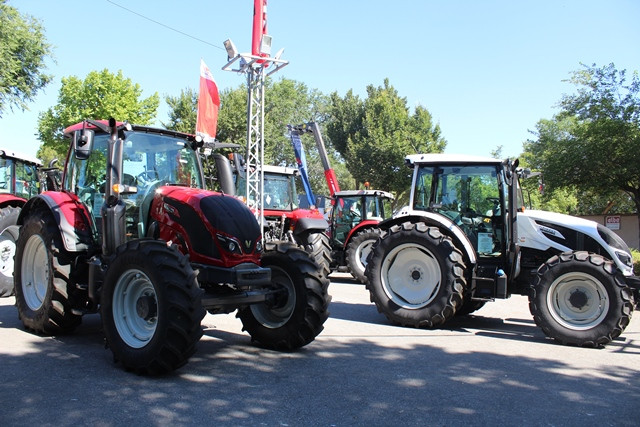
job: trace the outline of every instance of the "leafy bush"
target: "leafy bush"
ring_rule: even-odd
[[[631,251],[633,259],[633,266],[634,274],[640,276],[640,251],[636,249],[631,249]]]

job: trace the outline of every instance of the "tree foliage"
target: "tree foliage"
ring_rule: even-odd
[[[640,125],[640,79],[635,71],[628,80],[626,70],[617,70],[613,64],[600,67],[583,65],[582,69],[572,73],[570,81],[577,87],[576,93],[564,95],[559,104],[561,111],[552,119],[540,120],[537,124],[535,134],[537,139],[528,141],[525,145],[526,155],[534,167],[543,171],[545,183],[549,189],[574,188],[581,203],[588,201],[593,205],[578,207],[583,212],[595,206],[610,211],[612,202],[617,202],[619,206],[628,206],[631,200],[636,212],[640,212]]]
[[[38,92],[51,81],[52,76],[44,73],[46,57],[51,57],[51,47],[46,41],[42,27],[39,21],[28,15],[22,15],[14,8],[6,4],[6,0],[0,0],[0,118],[8,107],[11,111],[15,107],[23,111],[27,108],[27,103],[33,100]]]
[[[185,133],[195,134],[197,115],[197,107],[198,93],[194,90],[190,88],[184,88],[178,96],[165,95],[165,100],[169,107],[169,122],[161,122],[165,128]]]
[[[411,171],[404,166],[404,157],[409,154],[419,153],[440,152],[444,150],[447,141],[442,137],[439,125],[434,123],[431,115],[427,109],[421,106],[416,107],[414,113],[410,113],[406,99],[399,96],[396,90],[390,85],[389,80],[385,79],[383,86],[377,87],[371,85],[367,87],[367,98],[362,100],[350,90],[343,99],[334,92],[331,96],[330,119],[327,124],[327,133],[337,151],[344,157],[348,169],[359,183],[369,182],[373,188],[392,191],[398,194],[409,189]]]
[[[120,70],[116,75],[105,69],[101,71],[91,71],[84,80],[73,76],[62,78],[62,85],[59,92],[57,104],[40,114],[38,122],[38,133],[43,147],[50,148],[62,158],[66,155],[69,143],[63,139],[63,132],[66,127],[86,119],[107,119],[112,117],[119,121],[128,121],[133,124],[147,125],[154,121],[159,103],[159,97],[157,93],[143,99],[140,85],[123,76]],[[42,152],[42,148],[38,153],[39,157]]]

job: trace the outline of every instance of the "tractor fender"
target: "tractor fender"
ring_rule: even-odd
[[[447,217],[432,212],[418,211],[412,211],[405,215],[398,216],[382,221],[377,226],[385,231],[395,225],[399,225],[406,222],[413,222],[411,223],[423,222],[428,225],[438,227],[442,233],[450,237],[458,249],[462,250],[465,260],[472,265],[477,264],[477,259],[476,252],[473,245],[464,232],[452,221]]]
[[[344,247],[345,249],[349,243],[353,236],[357,234],[364,229],[369,228],[378,228],[380,221],[374,220],[364,220],[360,222],[350,230],[345,240]]]
[[[18,225],[23,225],[25,219],[29,216],[32,211],[40,209],[45,209],[50,212],[58,225],[63,244],[66,250],[70,252],[75,252],[86,251],[93,245],[92,232],[92,224],[90,215],[85,205],[81,203],[77,196],[71,193],[46,191],[28,200],[21,210],[18,220]]]
[[[294,231],[293,230],[294,235],[298,235],[311,230],[316,230],[324,232],[328,229],[329,225],[327,221],[323,218],[314,218],[304,217],[298,219]]]
[[[0,209],[4,208],[8,206],[18,207],[22,207],[26,203],[26,199],[16,196],[12,194],[0,194]]]

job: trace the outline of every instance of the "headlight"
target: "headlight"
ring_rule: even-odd
[[[629,267],[633,267],[633,264],[631,255],[625,252],[617,251],[616,250],[616,254],[622,263]]]
[[[219,242],[224,249],[231,253],[235,254],[242,255],[242,251],[241,251],[239,242],[233,238],[224,236],[218,233],[216,236]]]

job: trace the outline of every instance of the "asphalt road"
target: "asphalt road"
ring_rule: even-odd
[[[140,377],[124,371],[112,363],[111,352],[105,349],[98,315],[86,316],[81,327],[71,336],[44,337],[26,333],[18,319],[13,298],[0,298],[0,426],[63,426],[80,425],[103,426],[257,425],[274,426],[412,425],[605,426],[640,426],[640,310],[623,335],[604,349],[588,349],[560,346],[546,339],[530,318],[526,298],[517,297],[488,304],[472,316],[456,318],[439,330],[419,330],[391,326],[369,301],[367,290],[344,274],[332,275],[330,317],[317,340],[296,353],[279,353],[254,347],[233,315],[207,315],[204,320],[205,331],[197,352],[187,365],[170,375],[158,378]]]

